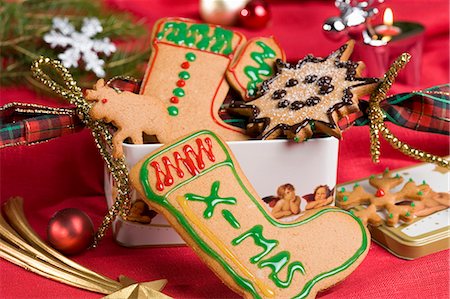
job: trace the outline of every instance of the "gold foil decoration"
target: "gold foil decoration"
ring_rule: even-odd
[[[53,91],[64,98],[70,103],[76,106],[78,115],[83,122],[91,131],[98,149],[105,162],[107,167],[110,172],[118,190],[116,199],[106,215],[95,236],[93,247],[95,247],[110,226],[115,217],[120,214],[124,219],[128,215],[130,207],[130,188],[128,180],[128,170],[123,157],[119,159],[113,158],[111,153],[112,145],[112,140],[111,127],[103,121],[98,121],[91,118],[89,112],[91,108],[91,104],[84,99],[81,89],[73,78],[68,69],[63,66],[60,61],[47,58],[41,57],[32,63],[31,71],[34,77]],[[43,69],[44,68],[56,72],[62,79],[64,87],[52,79]]]
[[[159,280],[150,282],[138,283],[130,279],[123,276],[120,277],[120,282],[116,281],[92,271],[72,261],[61,254],[41,241],[37,234],[31,228],[23,212],[23,200],[19,197],[12,197],[5,204],[3,210],[5,219],[0,212],[0,257],[21,267],[27,270],[50,279],[79,288],[98,293],[109,295],[107,298],[141,299],[150,298],[171,298],[159,292],[167,284],[167,280]]]
[[[111,294],[104,297],[104,299],[143,299],[147,298],[162,299],[166,299],[170,297],[158,291],[162,290],[167,283],[167,280],[163,279],[161,280],[154,281],[143,283],[137,283],[133,282],[128,286],[116,292]],[[123,276],[118,279],[123,282],[124,280],[129,281],[129,279]]]
[[[435,164],[446,169],[450,169],[450,165],[449,161],[443,158],[426,152],[412,147],[406,143],[398,139],[386,126],[384,122],[385,115],[380,107],[380,102],[385,101],[388,92],[395,80],[400,70],[409,62],[411,55],[407,53],[403,53],[400,57],[395,60],[385,75],[383,80],[372,94],[370,98],[368,111],[370,124],[370,130],[371,152],[372,159],[375,163],[379,163],[381,154],[379,136],[381,134],[393,148],[400,150],[404,154],[421,161]]]

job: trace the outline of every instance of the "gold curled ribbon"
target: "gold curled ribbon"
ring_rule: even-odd
[[[94,239],[93,248],[97,245],[115,218],[119,214],[125,218],[128,215],[130,207],[130,188],[128,180],[128,170],[124,158],[116,159],[111,156],[112,144],[112,135],[110,131],[110,127],[105,122],[92,119],[89,113],[91,105],[84,97],[81,89],[73,78],[68,69],[63,66],[60,61],[47,58],[41,57],[32,63],[31,71],[34,77],[57,94],[64,98],[70,103],[75,105],[79,117],[87,127],[91,129],[95,142],[100,153],[117,186],[117,197],[104,218],[102,223],[97,231]],[[53,80],[42,68],[43,67],[56,72],[62,79],[64,86]]]
[[[411,54],[404,53],[397,58],[386,73],[383,80],[372,94],[370,98],[368,112],[370,124],[370,128],[371,154],[373,162],[379,163],[381,154],[379,136],[381,134],[393,148],[400,150],[404,154],[413,158],[424,162],[433,163],[443,168],[450,169],[450,165],[449,161],[443,158],[412,147],[406,143],[398,139],[386,126],[384,122],[385,115],[380,107],[380,103],[386,99],[387,93],[393,84],[400,70],[404,68],[411,58]]]

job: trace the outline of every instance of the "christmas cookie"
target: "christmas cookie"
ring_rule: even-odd
[[[260,90],[261,96],[244,104],[236,103],[231,106],[230,111],[249,116],[250,120],[249,133],[263,139],[272,139],[284,134],[298,142],[310,138],[315,130],[321,132],[341,138],[341,132],[337,124],[337,120],[348,114],[358,111],[358,98],[372,92],[377,85],[378,79],[374,78],[361,78],[360,74],[364,66],[362,63],[347,61],[353,49],[354,42],[350,41],[324,59],[309,55],[295,64],[286,63],[280,60],[276,61],[277,72],[275,76],[263,82]]]
[[[165,132],[167,139],[171,139],[173,134],[180,136],[202,129],[211,129],[227,140],[239,140],[246,139],[242,130],[227,124],[219,117],[219,110],[227,94],[229,87],[225,77],[226,71],[246,39],[242,34],[214,25],[198,23],[192,20],[180,18],[164,18],[155,23],[151,39],[152,50],[145,76],[141,88],[140,94],[161,99],[165,108],[164,114],[169,117],[169,121],[175,132]]]
[[[420,217],[427,216],[439,211],[446,209],[450,207],[450,193],[446,192],[437,192],[433,191],[429,185],[425,184],[424,193],[427,193],[427,196],[423,197],[421,201],[414,201],[415,205],[415,215]]]
[[[170,142],[178,137],[169,116],[167,115],[165,106],[160,99],[152,96],[146,96],[140,95],[127,91],[120,92],[113,88],[106,85],[103,79],[99,79],[92,90],[87,90],[85,96],[86,100],[93,102],[90,112],[90,116],[94,119],[99,120],[103,119],[106,122],[111,122],[118,129],[113,136],[113,157],[120,158],[123,154],[122,144],[125,139],[129,137],[134,144],[143,144],[143,133],[150,135],[156,135],[159,142],[164,143]]]
[[[285,53],[278,43],[273,37],[267,38],[258,37],[248,41],[240,52],[239,55],[231,65],[227,72],[227,78],[232,87],[238,91],[243,99],[247,101],[255,97],[262,82],[274,75],[275,63],[277,59],[285,60]]]
[[[411,222],[415,216],[426,216],[438,211],[448,208],[450,205],[450,194],[442,192],[438,193],[433,191],[426,182],[418,185],[411,179],[397,193],[391,190],[402,184],[404,179],[400,175],[393,176],[389,170],[386,170],[380,177],[370,176],[369,183],[378,190],[373,194],[367,192],[360,185],[356,184],[352,191],[340,190],[337,195],[337,205],[346,210],[363,205],[367,206],[353,213],[362,220],[366,225],[368,223],[375,226],[381,225],[384,221],[377,211],[384,211],[386,215],[386,219],[385,223],[389,226],[394,226],[401,220],[407,223]]]
[[[209,131],[200,131],[163,147],[137,163],[130,172],[130,178],[133,185],[146,201],[151,208],[164,215],[170,223],[206,264],[231,288],[245,298],[312,298],[320,291],[337,283],[346,277],[361,263],[369,248],[370,237],[363,223],[350,213],[340,209],[328,207],[308,212],[291,222],[286,223],[279,222],[271,216],[253,188],[245,177],[227,145],[213,133]]]

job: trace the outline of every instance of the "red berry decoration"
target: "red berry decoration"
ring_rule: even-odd
[[[240,11],[239,16],[239,20],[241,25],[246,28],[253,29],[260,29],[266,26],[270,18],[270,13],[269,8],[265,1],[259,0],[252,0]]]
[[[50,220],[47,229],[47,238],[52,247],[61,252],[68,255],[72,255],[80,253],[89,247],[93,243],[94,235],[94,228],[90,217],[80,210],[73,208],[68,208],[58,211]]]
[[[173,97],[170,98],[170,102],[175,104],[179,103],[179,101],[178,97],[173,96]]]
[[[185,81],[181,79],[177,81],[176,85],[179,87],[184,87],[185,85]]]
[[[377,197],[381,197],[385,195],[385,193],[383,189],[378,189],[376,192],[375,196]]]
[[[189,62],[186,61],[182,63],[181,66],[183,69],[188,69],[190,66]]]

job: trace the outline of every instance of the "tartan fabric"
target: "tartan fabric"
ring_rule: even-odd
[[[397,125],[419,131],[435,133],[446,135],[450,135],[450,99],[449,95],[450,89],[450,84],[446,84],[427,89],[422,91],[398,94],[388,98],[380,105],[385,114],[387,120]],[[367,112],[368,102],[360,102],[360,107],[364,114],[355,121],[355,125],[361,126],[369,123]]]
[[[56,108],[49,107],[30,104],[18,103],[10,103],[0,108],[0,148],[11,146],[24,145],[30,145],[47,141],[53,138],[76,132],[82,129],[83,125],[75,113],[74,109]]]
[[[450,129],[450,102],[449,98],[450,84],[430,88],[423,91],[400,94],[390,97],[380,105],[385,112],[387,119],[397,125],[415,130],[449,135]],[[239,98],[238,94],[230,90],[219,112],[219,116],[227,123],[234,126],[242,128],[246,128],[246,119],[242,117],[231,116],[227,111],[228,104],[234,99]],[[359,125],[368,125],[368,116],[365,112],[368,106],[367,102],[361,101],[361,111],[347,116],[340,120],[338,124],[343,130],[352,126],[352,124]],[[119,78],[108,81],[108,85],[122,91],[139,92],[141,81],[126,80]]]
[[[0,148],[18,145],[29,145],[47,141],[54,138],[79,131],[83,128],[83,124],[76,115],[74,108],[55,108],[31,104],[17,103],[10,103],[0,108]],[[399,94],[390,97],[380,104],[388,120],[397,125],[410,129],[446,135],[450,135],[450,84],[430,88],[423,91]],[[347,116],[338,123],[342,130],[354,125],[361,126],[369,124],[367,112],[368,102],[361,100],[360,105],[361,111]],[[229,103],[238,96],[230,91],[219,112],[220,117],[227,123],[244,129],[247,121],[243,118],[237,118],[229,115],[226,110]],[[108,85],[118,90],[138,93],[141,81],[126,80],[118,78],[110,81]]]
[[[127,91],[138,94],[139,92],[142,81],[135,80],[130,78],[131,79],[121,78],[121,76],[110,79],[107,84],[107,85],[117,90],[122,91]]]

